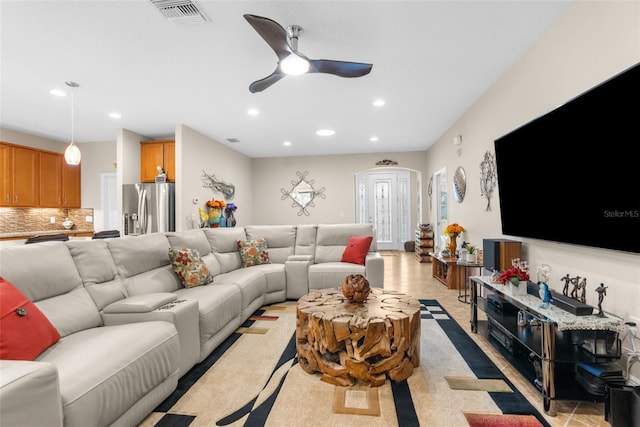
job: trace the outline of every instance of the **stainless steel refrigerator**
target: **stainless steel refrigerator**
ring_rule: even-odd
[[[123,185],[123,229],[125,235],[135,235],[159,232],[175,231],[175,183],[138,183]]]

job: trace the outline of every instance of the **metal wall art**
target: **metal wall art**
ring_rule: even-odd
[[[464,199],[466,192],[466,175],[464,170],[460,165],[454,173],[453,181],[453,185],[454,193],[453,191],[454,199],[457,203],[461,203]]]
[[[480,181],[481,195],[487,199],[487,205],[485,211],[491,211],[490,201],[493,193],[493,191],[497,184],[497,173],[496,168],[495,155],[487,151],[484,156],[483,160],[480,164],[481,173],[480,174]]]
[[[233,184],[229,184],[225,182],[213,174],[207,174],[203,169],[203,174],[201,180],[203,183],[203,188],[207,188],[212,190],[214,192],[218,192],[224,195],[225,200],[233,200],[235,193],[235,187]]]
[[[314,180],[307,179],[308,171],[301,172],[297,171],[298,178],[291,181],[292,188],[289,190],[281,188],[282,195],[281,200],[285,200],[287,198],[291,198],[292,202],[292,207],[299,209],[298,216],[304,215],[309,216],[310,214],[307,209],[309,207],[315,207],[314,200],[317,197],[326,198],[324,193],[325,187],[318,189],[313,188]]]

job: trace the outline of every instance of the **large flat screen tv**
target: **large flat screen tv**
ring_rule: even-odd
[[[636,253],[640,252],[640,67],[639,63],[547,113],[529,122],[494,141],[502,228],[502,234]]]

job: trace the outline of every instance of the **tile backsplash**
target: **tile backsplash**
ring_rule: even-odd
[[[0,208],[0,234],[11,233],[24,233],[55,231],[64,231],[63,223],[67,217],[74,223],[71,231],[82,231],[93,232],[94,228],[93,219],[93,208],[69,209],[43,208]],[[55,218],[55,223],[51,223],[51,217]],[[91,217],[91,222],[87,222],[87,217]]]

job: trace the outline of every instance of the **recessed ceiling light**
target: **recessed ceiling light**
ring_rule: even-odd
[[[111,112],[113,113],[109,113],[109,117],[115,119],[120,119],[122,118],[121,114],[120,114],[116,112]]]
[[[383,106],[387,103],[382,99],[376,99],[373,103],[374,106],[381,107],[379,106]]]
[[[57,96],[63,97],[67,96],[67,93],[65,91],[58,89],[54,89],[50,91],[51,94]]]
[[[290,146],[293,144],[289,141],[284,141],[283,144],[285,146]]]
[[[370,136],[370,141],[372,142],[376,142],[380,139],[376,136],[372,136],[371,138]]]
[[[335,131],[330,129],[321,129],[316,131],[316,135],[323,136],[331,136],[335,134]]]
[[[254,116],[259,114],[259,111],[257,109],[253,108],[252,108],[248,110],[248,114]]]

